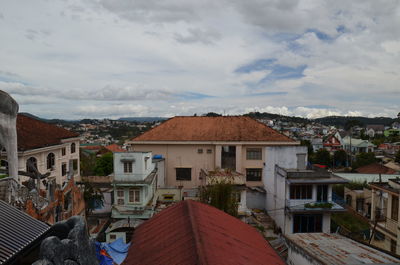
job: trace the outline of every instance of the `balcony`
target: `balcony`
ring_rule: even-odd
[[[234,185],[245,185],[246,183],[246,179],[244,175],[232,170],[219,170],[211,171],[201,170],[200,177],[202,180],[203,185],[212,185],[218,183],[224,182],[226,183],[230,183]]]
[[[384,228],[389,231],[393,233],[393,234],[397,234],[398,225],[398,221],[391,219],[387,217],[383,217],[383,215],[379,220],[378,218],[378,223],[377,223],[380,227]]]
[[[286,204],[287,206],[287,210],[290,212],[343,212],[347,210],[341,206],[333,201],[323,202],[309,201],[287,200]]]

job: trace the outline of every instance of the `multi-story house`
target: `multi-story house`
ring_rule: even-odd
[[[343,146],[346,151],[355,154],[362,152],[374,152],[375,145],[367,140],[352,138],[349,136],[347,136],[343,138]]]
[[[154,194],[157,184],[158,178],[163,178],[163,171],[158,172],[156,165],[152,160],[152,152],[122,152],[120,153],[114,153],[114,178],[113,182],[114,194],[114,202],[112,208],[112,218],[118,218],[149,219],[154,213],[155,201]]]
[[[29,196],[18,199],[24,203],[23,207],[27,213],[36,218],[49,223],[53,223],[67,218],[73,215],[83,215],[85,208],[82,191],[74,182],[80,178],[79,143],[80,139],[78,134],[48,123],[33,118],[19,113],[17,119],[17,126],[18,170],[23,172],[32,173],[37,170],[41,175],[48,175],[43,181],[37,181],[33,183],[35,190],[39,189],[39,192],[32,193],[28,190]],[[19,187],[23,190],[22,184],[30,179],[25,173],[19,175]],[[5,167],[7,167],[6,156],[5,152],[1,152],[0,156],[4,162]],[[29,189],[33,189],[32,185],[28,185]],[[5,185],[6,179],[1,183]]]
[[[245,185],[250,186],[263,186],[262,178],[264,165],[270,154],[265,152],[265,146],[298,146],[300,143],[293,140],[268,127],[264,124],[248,117],[228,116],[218,117],[175,117],[168,120],[158,126],[127,142],[133,151],[150,151],[154,154],[162,155],[165,159],[166,173],[166,186],[171,187],[195,188],[201,185],[200,170],[212,171],[216,169],[230,169],[246,176]]]
[[[397,179],[390,179],[386,182],[373,182],[369,183],[372,190],[372,195],[371,202],[372,206],[371,213],[371,218],[376,229],[375,233],[379,233],[381,241],[381,247],[396,254],[400,254],[400,225],[399,220],[400,206],[399,202],[400,190],[400,180],[396,178]]]

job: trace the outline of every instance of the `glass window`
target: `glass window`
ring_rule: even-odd
[[[394,195],[392,195],[392,200],[391,215],[391,219],[396,220],[394,221],[398,221],[398,217],[399,203],[399,197]]]
[[[76,145],[77,144],[73,143],[71,145],[71,153],[75,153],[76,151]]]
[[[260,148],[247,148],[246,157],[247,160],[262,160],[262,149]]]
[[[62,156],[65,156],[66,154],[66,149],[64,146],[62,149]]]
[[[262,179],[262,169],[260,168],[252,168],[250,169],[246,169],[246,181],[261,181]]]
[[[129,202],[131,203],[135,203],[140,202],[140,191],[141,190],[137,189],[130,188],[129,191]]]
[[[26,171],[30,173],[34,173],[37,169],[37,159],[35,157],[31,157],[27,160],[26,165]]]
[[[191,168],[176,168],[176,180],[185,180],[190,181],[191,179]]]
[[[221,155],[221,165],[222,169],[230,169],[235,170],[236,168],[236,146],[222,146]]]
[[[290,188],[290,199],[312,199],[312,185],[291,185]]]
[[[210,154],[212,153],[212,149],[207,149],[207,153]]]
[[[124,203],[124,189],[117,189],[117,204],[119,205],[123,205]]]
[[[132,162],[123,162],[124,166],[124,173],[132,173]]]
[[[47,157],[47,169],[52,169],[54,167],[55,163],[55,157],[54,153],[49,153]]]
[[[305,233],[322,232],[322,215],[320,214],[310,215],[296,214],[295,216],[294,214],[293,227],[293,233]]]
[[[61,171],[62,169],[62,176],[65,176],[67,173],[67,165],[68,164],[64,163],[62,165]]]
[[[197,150],[198,154],[202,154],[203,152],[203,148],[202,150],[201,148]]]

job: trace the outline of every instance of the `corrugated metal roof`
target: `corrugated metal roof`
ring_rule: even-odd
[[[373,248],[337,234],[313,233],[299,233],[285,236],[289,239],[289,246],[292,243],[304,250],[306,254],[322,264],[327,265],[358,264],[400,264],[400,260]]]
[[[191,264],[204,265],[213,265],[220,264],[229,265],[238,264],[281,265],[285,264],[274,250],[256,229],[229,215],[213,207],[191,200],[187,200],[169,207],[138,227],[134,233],[131,246],[124,264],[129,265],[187,265]]]
[[[20,252],[26,247],[50,229],[49,225],[33,218],[27,214],[21,211],[1,200],[0,201],[0,264],[4,264]]]

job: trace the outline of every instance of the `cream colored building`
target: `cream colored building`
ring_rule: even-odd
[[[131,151],[150,151],[155,155],[160,155],[165,158],[166,176],[166,187],[197,188],[201,183],[200,174],[201,170],[230,169],[245,175],[247,186],[263,186],[262,178],[265,162],[268,158],[268,154],[263,150],[267,146],[297,146],[299,143],[255,120],[248,117],[223,116],[219,117],[174,117],[145,133],[127,142]]]
[[[80,138],[78,134],[69,131],[51,124],[46,123],[24,115],[19,114],[17,118],[18,163],[18,170],[21,171],[29,172],[28,164],[31,162],[41,174],[49,173],[47,180],[55,180],[57,184],[61,185],[67,181],[67,175],[74,176],[75,180],[80,180],[80,170],[79,147]],[[27,181],[30,177],[19,175],[20,182]],[[5,153],[1,153],[4,161],[6,158]]]

